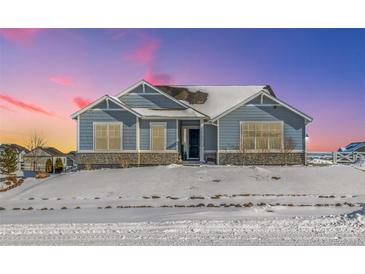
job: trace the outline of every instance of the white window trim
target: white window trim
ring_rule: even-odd
[[[123,123],[121,122],[93,122],[93,151],[96,152],[119,152],[123,151]],[[108,149],[106,150],[100,149],[96,149],[96,139],[95,141],[96,134],[95,129],[96,131],[96,125],[108,125],[107,128],[107,145]],[[120,148],[119,150],[117,149],[110,150],[109,147],[109,124],[116,125],[120,125]]]
[[[165,122],[151,122],[149,123],[150,129],[150,151],[157,152],[166,152],[167,150],[167,123]],[[152,145],[152,127],[156,125],[163,125],[164,127],[164,135],[165,139],[164,150],[153,150]]]
[[[281,143],[281,148],[279,149],[267,149],[267,152],[282,152],[284,148],[284,121],[240,121],[240,126],[239,133],[240,131],[239,145],[242,152],[242,147],[241,147],[243,142],[242,137],[242,124],[247,123],[280,123],[281,125],[281,131],[282,136]],[[262,153],[262,150],[260,149],[256,149],[256,137],[255,139],[255,149],[245,149],[244,151],[248,153],[252,152],[257,153]]]

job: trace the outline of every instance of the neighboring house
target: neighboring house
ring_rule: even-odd
[[[70,116],[77,121],[77,165],[118,166],[124,161],[132,165],[151,165],[177,163],[179,159],[204,162],[208,160],[221,164],[304,164],[306,149],[305,137],[307,124],[312,121],[312,118],[277,98],[270,86],[154,86],[143,80],[114,96],[105,95]]]
[[[0,144],[0,153],[2,153],[5,149],[7,147],[11,147],[17,154],[17,169],[18,171],[23,169],[24,161],[24,155],[30,151],[24,147],[21,146],[16,144]]]
[[[363,142],[355,142],[351,143],[344,147],[339,148],[338,151],[341,152],[365,152],[365,141]]]
[[[67,159],[66,154],[53,147],[38,147],[31,151],[25,155],[24,156],[24,170],[31,171],[45,171],[46,165],[47,160],[50,159],[52,162],[54,167],[57,158],[61,159],[64,166],[65,168],[67,163]]]

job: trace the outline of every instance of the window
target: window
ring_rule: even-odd
[[[164,123],[151,123],[151,150],[156,151],[162,151],[166,149],[166,124]]]
[[[94,137],[94,144],[95,150],[121,150],[121,123],[98,123],[94,125],[95,129]]]
[[[241,132],[240,136],[241,140],[240,142],[242,151],[243,150],[267,151],[274,150],[281,150],[283,142],[283,122],[241,122]]]

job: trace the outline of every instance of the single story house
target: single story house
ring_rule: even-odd
[[[49,158],[52,162],[54,168],[57,158],[60,158],[62,162],[64,167],[66,167],[67,163],[67,159],[66,154],[53,147],[38,147],[25,154],[24,157],[24,170],[27,171],[45,171],[46,169],[46,163]]]
[[[130,165],[153,165],[177,163],[182,160],[203,162],[212,161],[218,164],[250,165],[257,164],[279,165],[284,164],[304,164],[306,149],[306,125],[312,121],[311,117],[279,99],[269,85],[253,86],[193,86],[173,85],[155,86],[143,80],[114,96],[105,95],[71,115],[77,125],[77,152],[76,161],[79,166],[90,165],[102,167],[119,166],[126,162]]]
[[[6,147],[10,147],[11,148],[16,152],[17,156],[17,170],[19,171],[23,169],[24,165],[24,155],[30,151],[26,148],[22,146],[15,144],[0,144],[0,154],[4,151]]]
[[[340,152],[365,152],[365,141],[363,142],[353,142],[344,147],[342,147],[337,150]]]

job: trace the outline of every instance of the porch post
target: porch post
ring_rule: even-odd
[[[204,120],[202,119],[200,119],[200,162],[204,162]]]

